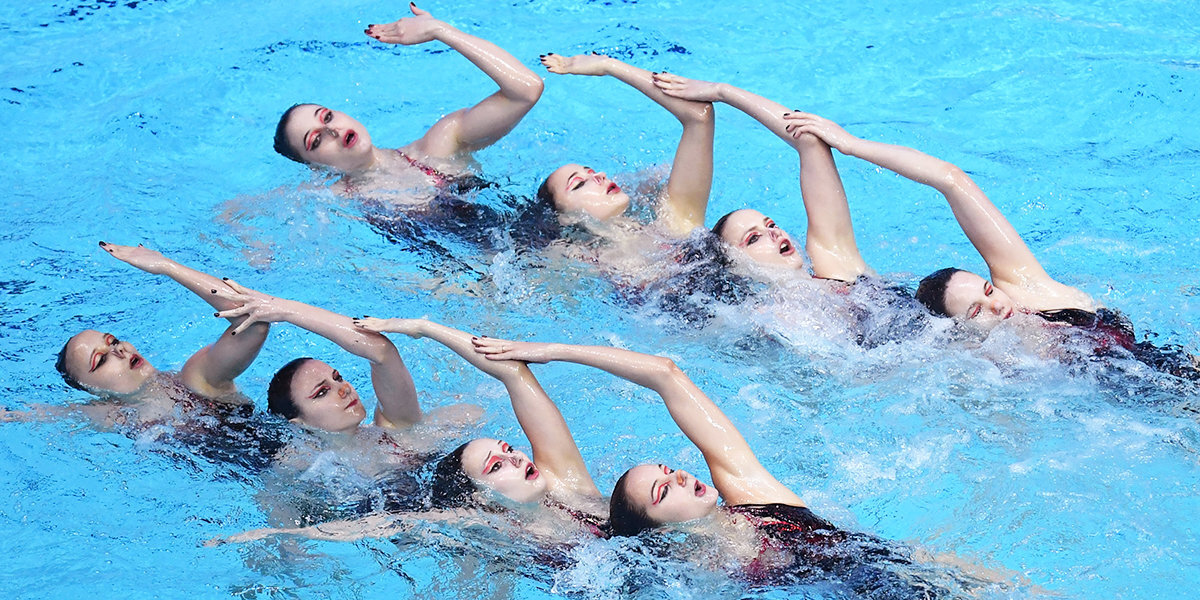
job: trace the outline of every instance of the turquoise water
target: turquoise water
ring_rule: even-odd
[[[128,337],[156,366],[175,367],[221,331],[206,307],[173,284],[129,269],[98,250],[96,240],[147,244],[183,261],[273,293],[356,314],[419,316],[494,335],[620,345],[672,356],[730,413],[768,467],[831,521],[1028,579],[992,595],[1025,597],[1034,586],[1073,598],[1170,598],[1197,582],[1200,430],[1189,406],[1198,394],[1130,363],[1117,372],[1071,369],[1022,351],[1001,332],[970,353],[915,341],[862,350],[828,333],[803,305],[784,296],[762,313],[730,310],[704,330],[677,327],[650,308],[630,307],[596,270],[510,251],[485,256],[449,240],[443,254],[418,253],[388,242],[362,220],[361,206],[306,187],[308,172],[274,155],[269,142],[279,112],[296,101],[322,102],[358,117],[383,147],[404,144],[443,114],[490,93],[486,79],[450,51],[382,46],[360,35],[365,24],[395,19],[402,4],[147,2],[5,5],[0,10],[0,113],[6,126],[3,211],[10,225],[0,236],[0,346],[7,409],[82,402],[53,372],[53,356],[67,336],[88,325]],[[466,2],[425,8],[508,49],[532,67],[540,53],[606,52],[644,67],[732,83],[838,121],[863,137],[918,147],[966,168],[1006,214],[1053,275],[1126,312],[1140,331],[1198,350],[1200,129],[1193,124],[1200,81],[1200,18],[1193,7],[1167,3],[966,3],[947,8],[920,2],[723,4],[699,9],[686,2]],[[428,527],[398,538],[354,543],[270,542],[205,549],[202,540],[268,524],[263,485],[233,468],[185,458],[150,436],[133,439],[69,419],[0,427],[0,549],[8,559],[0,590],[3,597],[620,597],[787,597],[801,590],[756,590],[675,561],[652,562],[630,542],[582,543],[552,567],[535,550],[481,531]],[[483,174],[510,193],[530,195],[548,170],[569,160],[603,167],[618,178],[669,162],[679,128],[660,108],[612,80],[549,76],[543,100],[511,135],[478,156]],[[945,264],[983,267],[936,193],[860,162],[839,159],[864,256],[877,271],[904,283]],[[664,460],[704,473],[700,459],[649,394],[600,374],[561,365],[536,370],[560,404],[602,489],[635,461]],[[710,219],[748,204],[797,233],[804,227],[793,152],[746,117],[719,106],[715,184]],[[523,442],[499,388],[431,344],[397,339],[429,407],[470,399],[489,409],[481,433]],[[269,375],[294,355],[325,356],[362,388],[369,374],[360,362],[295,329],[279,328],[241,385],[262,406]]]

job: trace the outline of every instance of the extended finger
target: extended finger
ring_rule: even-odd
[[[241,306],[214,313],[214,316],[221,318],[234,318],[249,314],[252,310],[252,308],[246,305]]]
[[[223,278],[223,282],[232,290],[240,294],[246,294],[249,290],[235,281],[229,278]]]
[[[251,314],[233,329],[230,334],[235,335],[242,332],[259,321],[255,318],[253,314]]]
[[[429,12],[419,8],[415,4],[415,2],[410,2],[410,8],[413,14],[417,16],[422,16],[429,15]]]

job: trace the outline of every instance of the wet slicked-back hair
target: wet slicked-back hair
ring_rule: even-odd
[[[289,159],[302,164],[309,164],[300,155],[299,150],[288,137],[286,129],[292,115],[302,104],[295,104],[285,111],[280,118],[275,132],[274,141],[274,148],[277,153]]]
[[[433,508],[442,509],[450,509],[470,506],[476,504],[474,493],[478,490],[477,486],[464,471],[462,457],[466,447],[470,442],[461,445],[438,461],[434,468],[431,484],[431,491],[430,502]]]
[[[620,477],[614,487],[610,500],[610,525],[613,536],[635,536],[644,531],[656,528],[660,525],[648,517],[644,509],[634,504],[627,488],[627,479],[632,469],[630,469]]]
[[[723,239],[723,232],[727,225],[729,217],[737,210],[727,213],[718,219],[711,229],[712,233],[716,235],[718,238]]]
[[[301,357],[293,360],[283,366],[273,377],[268,388],[268,409],[270,413],[275,414],[287,420],[293,419],[300,416],[300,412],[291,392],[291,385],[297,371],[306,361],[314,360],[310,357]]]
[[[918,286],[915,296],[917,300],[932,313],[939,316],[951,316],[945,305],[945,295],[949,280],[957,273],[963,271],[957,268],[949,267],[938,270],[922,279]]]
[[[64,344],[64,345],[57,355],[57,359],[55,364],[55,368],[62,377],[65,383],[72,388],[84,391],[89,391],[75,376],[68,371],[66,364],[66,358],[70,342],[73,337]]]
[[[551,175],[548,175],[539,187],[536,193],[537,200],[557,211],[556,203],[550,185],[550,177],[553,173],[552,171]]]

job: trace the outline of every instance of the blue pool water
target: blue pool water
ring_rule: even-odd
[[[725,310],[706,329],[682,328],[649,307],[631,306],[595,269],[512,251],[484,255],[448,239],[439,255],[389,243],[363,220],[362,206],[308,186],[309,173],[272,153],[270,139],[279,112],[296,101],[321,102],[359,117],[382,147],[405,144],[441,115],[491,92],[487,80],[445,49],[384,47],[360,35],[365,24],[397,19],[402,3],[145,1],[6,3],[0,8],[0,115],[6,127],[0,183],[7,226],[0,239],[0,345],[6,409],[83,402],[53,371],[54,352],[84,326],[110,330],[135,342],[154,364],[174,368],[221,331],[206,307],[173,284],[124,267],[97,249],[96,240],[148,244],[182,261],[276,294],[355,314],[422,316],[493,335],[619,345],[671,356],[728,411],[767,466],[832,522],[1009,573],[1013,584],[984,592],[984,597],[1025,597],[1041,589],[1071,598],[1172,598],[1199,582],[1200,430],[1195,415],[1198,392],[1128,363],[1113,370],[1075,369],[1029,354],[1001,332],[971,352],[916,340],[863,350],[828,332],[796,298],[779,297],[763,312]],[[1102,8],[1088,2],[896,2],[728,3],[698,8],[692,2],[470,2],[429,4],[434,14],[498,43],[532,66],[540,53],[602,51],[647,68],[730,82],[838,121],[862,137],[914,146],[964,167],[1009,217],[1052,275],[1121,310],[1158,341],[1198,349],[1200,298],[1200,129],[1193,118],[1200,86],[1200,18],[1194,6],[1136,0]],[[782,598],[821,590],[755,589],[677,560],[653,561],[632,542],[583,542],[553,564],[531,547],[487,532],[424,525],[399,538],[351,543],[275,541],[207,548],[202,540],[270,524],[264,484],[232,467],[194,459],[149,435],[132,439],[76,419],[0,425],[0,596],[8,598],[149,597],[236,598],[555,597]],[[600,166],[618,178],[670,161],[679,128],[661,109],[615,81],[550,75],[542,101],[511,135],[477,156],[483,174],[512,194],[530,195],[547,171],[568,160]],[[983,268],[937,193],[860,162],[839,158],[863,254],[877,271],[905,284],[941,265]],[[602,490],[635,461],[666,460],[705,474],[699,457],[648,393],[602,374],[554,364],[536,371],[561,406]],[[741,114],[719,106],[715,182],[710,219],[748,204],[797,233],[804,227],[793,152]],[[429,407],[470,400],[489,409],[479,433],[524,442],[499,388],[432,344],[397,339]],[[361,387],[369,376],[363,364],[314,337],[280,326],[241,384],[262,407],[270,374],[292,356],[326,356]]]

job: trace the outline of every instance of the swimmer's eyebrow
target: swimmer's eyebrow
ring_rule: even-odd
[[[323,378],[313,389],[313,394],[309,396],[311,398],[315,397],[315,395],[320,389],[322,387],[326,385],[326,382]]]
[[[568,176],[568,180],[566,183],[566,187],[569,191],[569,189],[571,185],[571,181],[574,177],[579,176],[580,176],[580,172],[578,171],[574,171]]]
[[[485,458],[483,470],[481,471],[481,475],[487,473],[488,468],[488,464],[493,454],[490,450]]]

